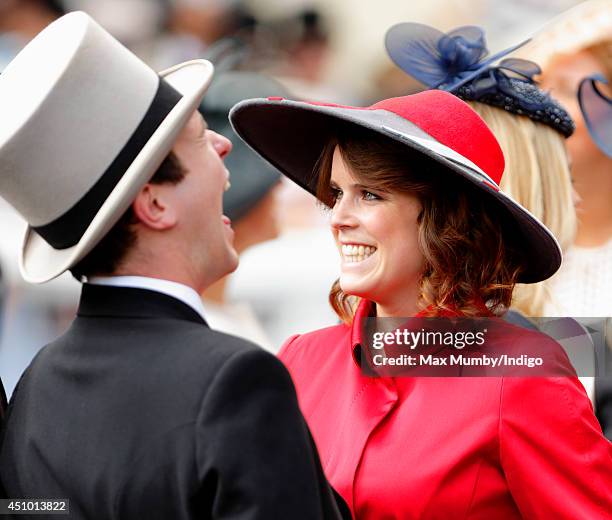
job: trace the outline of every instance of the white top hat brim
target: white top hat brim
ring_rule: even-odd
[[[149,180],[171,150],[178,134],[198,107],[211,81],[213,74],[213,65],[205,60],[193,60],[175,66],[160,73],[161,77],[182,95],[181,99],[162,122],[142,149],[104,203],[77,244],[67,249],[55,249],[30,227],[26,230],[19,262],[20,271],[25,280],[31,283],[41,283],[46,282],[60,275],[84,257],[114,225],[128,208],[140,190]]]

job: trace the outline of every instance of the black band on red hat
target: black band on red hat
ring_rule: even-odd
[[[53,221],[47,224],[32,229],[55,249],[66,249],[77,244],[106,200],[153,134],[182,97],[173,87],[160,77],[157,91],[146,113],[136,129],[122,149],[107,169],[85,195],[69,210]]]

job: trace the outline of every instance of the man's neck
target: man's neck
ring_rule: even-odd
[[[202,297],[206,300],[221,305],[225,303],[226,299],[226,293],[227,281],[228,277],[225,277],[220,280],[209,287],[202,293]]]
[[[196,276],[195,272],[183,268],[176,263],[170,261],[162,268],[143,261],[139,263],[136,258],[133,262],[129,261],[125,262],[116,269],[110,276],[136,276],[155,279],[164,280],[184,285],[191,288],[200,294],[206,285]]]

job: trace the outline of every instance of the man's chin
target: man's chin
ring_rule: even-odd
[[[228,246],[227,256],[224,268],[224,273],[222,276],[228,275],[234,272],[238,268],[239,264],[239,256],[236,250],[233,246],[229,245]]]

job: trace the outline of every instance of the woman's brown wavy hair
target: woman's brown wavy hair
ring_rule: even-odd
[[[420,284],[420,307],[426,316],[438,316],[446,311],[458,312],[466,316],[481,316],[491,313],[499,315],[510,306],[513,288],[520,273],[523,260],[518,249],[505,239],[509,230],[503,231],[510,217],[480,189],[438,163],[387,137],[356,127],[339,127],[335,137],[325,147],[315,168],[317,197],[328,207],[334,206],[330,184],[334,148],[339,147],[342,158],[358,182],[379,191],[411,193],[420,200],[422,210],[417,219],[419,230],[419,242],[425,265]],[[359,299],[343,292],[337,279],[329,294],[330,304],[343,322],[351,324]]]

